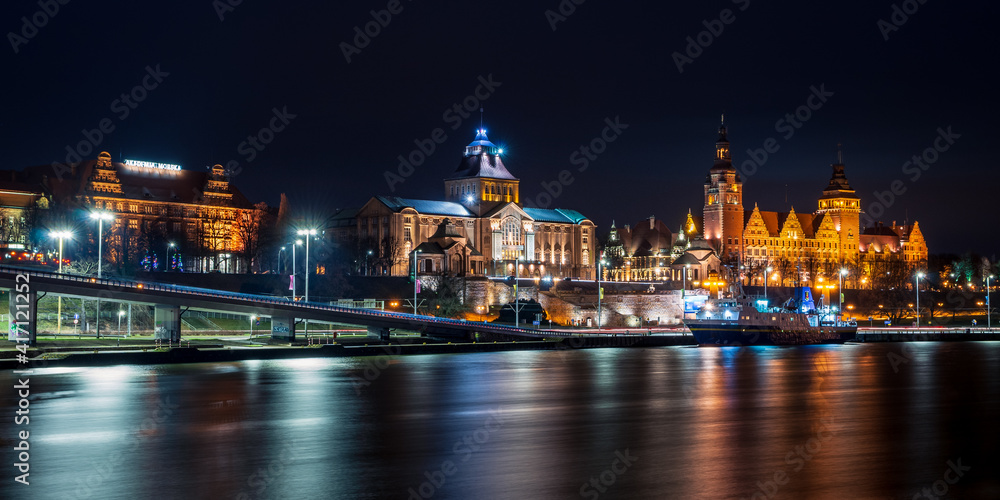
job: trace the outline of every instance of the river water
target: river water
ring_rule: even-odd
[[[19,472],[10,464],[0,490],[0,498],[68,499],[205,498],[399,498],[403,499],[718,498],[1000,498],[1000,343],[926,343],[793,347],[711,348],[675,347],[395,356],[391,351],[381,357],[93,368],[38,368],[30,377],[30,423],[13,424],[19,398],[11,372],[0,373],[4,417],[0,429],[7,464],[16,463],[17,431],[30,431],[29,486],[13,481]]]

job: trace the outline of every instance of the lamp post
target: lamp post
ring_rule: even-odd
[[[68,238],[72,238],[72,234],[68,231],[51,231],[50,237],[59,239],[59,257],[58,272],[62,274],[63,254],[64,240]],[[57,334],[61,333],[61,295],[59,295],[57,299],[58,303],[57,318]]]
[[[121,324],[123,316],[127,313],[125,311],[120,309],[118,312],[118,332],[119,338],[121,335]]]
[[[171,251],[175,246],[175,242],[169,242],[167,247],[166,258],[164,262],[164,272],[168,272],[170,268],[170,257]]]
[[[988,329],[991,328],[991,319],[990,296],[990,281],[994,276],[989,274],[986,279],[987,283],[986,290],[986,309],[988,325]]]
[[[769,279],[769,276],[772,271],[772,267],[768,266],[770,267],[766,267],[765,271],[764,282],[764,296],[765,302],[767,299],[767,283]]]
[[[102,279],[102,269],[103,253],[102,249],[103,237],[103,222],[106,220],[111,220],[114,218],[110,213],[102,211],[95,211],[90,214],[91,219],[98,220],[98,231],[97,238],[99,247],[97,259],[98,261],[98,278]],[[99,340],[100,337],[100,300],[99,296],[96,300],[96,335]]]
[[[90,213],[90,218],[98,221],[98,233],[97,238],[99,247],[98,250],[98,278],[102,278],[102,264],[103,256],[102,252],[103,234],[103,222],[106,220],[113,220],[114,218],[110,213],[102,211],[95,211]],[[60,265],[62,259],[60,255]]]
[[[309,261],[309,242],[317,233],[317,229],[301,229],[296,233],[301,236],[305,236],[305,249],[306,253],[305,264],[305,291],[304,298],[305,302],[309,302],[309,278],[310,274]],[[304,319],[304,333],[306,338],[308,338],[308,319]]]
[[[418,254],[421,250],[415,249],[413,252],[413,266],[414,288],[414,297],[413,301],[414,315],[418,314],[418,307],[417,296],[419,288],[419,278],[417,272],[417,268]]]
[[[843,313],[843,299],[844,295],[843,290],[843,278],[848,272],[847,268],[842,268],[838,274],[839,280],[838,289],[839,295],[838,318],[842,317]]]
[[[281,267],[281,254],[286,248],[287,247],[281,246],[277,254],[276,273],[280,275]]]
[[[924,277],[924,272],[919,272],[915,274],[915,280],[916,302],[916,326],[919,330],[920,324],[920,318],[919,295],[919,280]]]
[[[252,339],[253,335],[253,331],[254,321],[258,318],[254,315],[249,316],[250,334],[249,338]]]
[[[292,297],[293,303],[296,299],[297,285],[295,278],[297,274],[296,267],[296,254],[295,250],[296,246],[301,245],[303,240],[299,239],[296,239],[292,246],[293,258],[293,269],[291,282],[292,288]]]
[[[373,254],[372,250],[369,249],[366,254],[366,271],[365,275],[370,277],[369,257]]]
[[[598,261],[597,272],[597,280],[598,310],[596,326],[599,330],[601,325],[602,309],[602,301],[603,291],[601,286],[602,272],[603,267],[606,263],[602,256]]]
[[[305,241],[305,249],[306,253],[305,264],[306,268],[305,273],[305,290],[304,299],[307,303],[309,300],[309,277],[310,273],[309,264],[309,240],[317,234],[317,229],[300,229],[296,233],[301,236],[306,236]]]

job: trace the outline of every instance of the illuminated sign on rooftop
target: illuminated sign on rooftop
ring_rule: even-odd
[[[136,167],[149,168],[164,170],[169,170],[178,171],[182,170],[180,165],[162,163],[125,159],[123,163],[128,166]]]

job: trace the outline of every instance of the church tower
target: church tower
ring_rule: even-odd
[[[844,171],[844,166],[841,153],[838,149],[838,162],[831,165],[833,174],[827,187],[818,201],[817,215],[826,214],[830,216],[839,235],[839,258],[841,262],[852,260],[858,256],[858,242],[860,230],[860,199],[849,184]]]
[[[742,242],[744,215],[742,200],[742,179],[732,164],[726,126],[723,122],[719,129],[719,137],[716,143],[714,164],[706,178],[704,186],[705,205],[703,211],[704,238],[719,251],[720,258],[730,255],[739,256],[742,252]]]
[[[445,200],[460,203],[479,216],[483,215],[501,204],[512,203],[520,204],[519,193],[519,181],[506,169],[501,158],[503,151],[489,140],[485,128],[479,128],[474,140],[465,149],[465,154],[458,167],[451,177],[445,179]]]

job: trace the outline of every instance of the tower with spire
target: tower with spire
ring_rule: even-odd
[[[838,143],[837,163],[832,164],[832,176],[818,201],[817,215],[826,214],[830,216],[839,235],[840,260],[843,261],[856,256],[859,250],[858,243],[860,231],[860,198],[851,187],[844,171],[844,164],[840,147]]]
[[[703,212],[704,238],[723,255],[733,254],[738,255],[742,253],[742,241],[744,217],[744,211],[742,203],[742,179],[732,163],[724,117],[719,129],[719,136],[716,143],[714,163],[707,176],[704,185],[704,205]]]
[[[485,128],[479,127],[474,139],[465,149],[465,153],[456,170],[450,177],[445,179],[445,200],[462,204],[471,211],[479,216],[489,212],[501,204],[512,203],[520,204],[519,191],[519,180],[508,171],[502,161],[503,150],[488,139]]]

